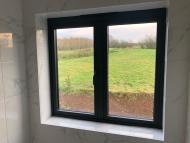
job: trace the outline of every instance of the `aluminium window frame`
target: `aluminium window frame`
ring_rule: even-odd
[[[166,27],[166,8],[160,8],[158,9],[140,10],[136,11],[118,12],[105,13],[84,15],[67,17],[57,18],[48,18],[47,22],[48,26],[48,35],[49,57],[50,78],[51,102],[51,106],[52,116],[64,117],[69,118],[108,123],[137,126],[156,128],[163,129],[163,107],[164,85],[165,49]],[[112,116],[108,115],[108,50],[108,26],[127,24],[152,23],[150,22],[157,22],[156,56],[155,79],[154,106],[153,120],[147,120],[143,119],[122,117],[116,116]],[[94,76],[93,80],[94,88],[94,108],[95,112],[94,114],[88,113],[78,112],[74,112],[59,110],[58,68],[57,63],[57,55],[56,34],[55,30],[63,28],[81,28],[84,27],[94,27]]]

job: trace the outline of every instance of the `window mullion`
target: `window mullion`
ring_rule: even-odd
[[[107,89],[108,91],[107,82],[107,69],[108,65],[107,51],[107,26],[103,24],[96,24],[94,30],[94,59],[95,63],[94,67],[95,73],[95,79],[94,77],[95,83],[95,114],[98,120],[105,120],[103,119],[107,116],[108,110],[108,104],[107,99],[108,101],[107,94]]]

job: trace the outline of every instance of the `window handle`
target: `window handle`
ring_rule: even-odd
[[[93,79],[93,84],[95,87],[95,74],[94,72]]]

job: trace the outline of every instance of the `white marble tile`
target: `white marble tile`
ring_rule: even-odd
[[[22,44],[19,42],[17,42],[13,41],[13,47],[11,48],[0,48],[1,57],[0,58],[0,62],[18,62],[24,59],[25,59],[25,54],[23,44]]]
[[[25,78],[26,77],[25,70],[25,51],[24,47],[23,28],[23,21],[22,0],[16,0],[12,1],[10,0],[0,0],[0,36],[5,33],[11,34],[13,39],[9,39],[13,45],[11,46],[7,45],[3,43],[2,39],[0,39],[0,143],[29,143],[29,132],[28,134],[29,129],[28,125],[29,121],[27,117],[28,110],[27,97],[25,97],[27,92]]]
[[[184,103],[184,95],[186,99],[186,92],[188,84],[187,83],[187,77],[183,75],[187,75],[188,73],[188,61],[186,60],[180,60],[178,61],[168,61],[168,63],[166,75],[166,96],[167,94],[166,100],[172,103],[181,102],[183,105]],[[169,105],[170,104],[166,105],[169,106]]]
[[[47,30],[37,30],[36,34],[36,38],[37,46],[38,47],[37,50],[37,54],[38,60],[43,61],[49,61],[48,45],[48,43]]]
[[[3,89],[4,91],[3,86],[3,81],[2,77],[3,79],[2,72],[2,64],[0,62],[0,103],[4,98],[4,94]]]
[[[22,60],[20,63],[14,62],[2,63],[3,82],[4,86],[4,93],[6,97],[17,96],[26,96],[27,90],[26,92],[27,88],[25,78],[25,68],[23,67]]]
[[[189,58],[189,47],[187,45],[189,44],[189,40],[190,26],[190,20],[188,18],[184,18],[183,15],[180,16],[177,21],[173,19],[174,17],[171,17],[171,21],[175,21],[175,23],[171,23],[170,21],[169,28],[169,39],[167,55],[168,55],[168,60],[174,60],[172,61],[183,60],[188,60]],[[186,17],[190,17],[190,12],[188,14],[183,14],[187,16]],[[182,14],[183,13],[183,11],[186,11],[186,9],[182,9]],[[176,15],[175,14],[175,18],[179,16]],[[183,22],[183,23],[181,22],[182,20]]]
[[[49,67],[48,69],[49,65],[49,62],[47,61],[40,61],[38,64],[39,74],[38,72],[39,85],[39,89],[42,89],[39,92],[40,96],[41,94],[39,101],[40,99],[40,111],[41,121],[45,121],[49,116],[50,118],[51,112],[51,100],[49,94],[50,96],[50,90],[46,90],[50,88]]]
[[[83,130],[91,132],[91,131],[96,132],[107,134],[109,134],[123,136],[134,138],[140,138],[146,140],[163,141],[163,134],[162,130],[153,129],[149,129],[140,127],[134,127],[118,125],[102,123],[99,123],[87,121],[83,121],[71,119],[63,118],[50,117],[44,124],[57,126],[61,127],[70,128],[76,129]]]
[[[23,29],[22,20],[17,17],[14,17],[8,16],[6,17],[0,17],[0,35],[7,34],[11,35],[12,37],[12,39],[9,38],[10,42],[11,40],[12,45],[11,47],[7,47],[6,45],[1,46],[0,47],[0,62],[5,62],[16,61],[14,60],[18,61],[18,59],[23,58],[24,54],[23,44],[24,40],[23,35]],[[1,42],[3,41],[1,39],[0,42]],[[1,43],[0,44],[1,45],[3,44]]]
[[[5,102],[4,98],[5,100],[4,91],[3,79],[2,68],[2,63],[0,63],[0,143],[8,143],[7,140],[7,134],[6,121],[6,117],[5,106]]]
[[[8,143],[7,140],[7,135],[6,120],[5,105],[5,104],[4,100],[0,100],[0,143]]]
[[[28,102],[26,97],[16,96],[14,97],[8,98],[7,97],[5,101],[6,111],[7,129],[8,138],[8,142],[11,143],[27,143],[28,141],[28,132],[29,134],[28,125],[28,108],[26,108],[27,102]]]
[[[189,72],[189,56],[190,51],[189,46],[189,42],[190,30],[189,32],[190,20],[189,18],[190,14],[190,1],[181,1],[175,0],[170,3],[168,17],[169,23],[168,56],[167,68],[166,85],[166,99],[165,104],[165,125],[166,139],[165,137],[166,142],[185,142],[186,128],[187,127],[186,123],[187,111],[188,86],[189,80],[188,82]]]
[[[9,0],[1,0],[0,3],[1,3],[0,6],[0,18],[3,18],[3,20],[8,17],[12,17],[16,19],[21,21],[22,19],[22,7],[21,0],[15,0],[14,2]]]

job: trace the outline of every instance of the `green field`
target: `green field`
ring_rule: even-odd
[[[155,49],[142,49],[118,48],[114,48],[109,50],[109,92],[125,94],[126,93],[154,93],[155,59]],[[58,52],[59,84],[59,88],[60,92],[69,93],[75,93],[82,94],[86,93],[91,94],[93,93],[93,86],[92,82],[93,74],[93,56],[92,50],[88,49],[83,49],[81,50],[74,50],[60,51]]]

